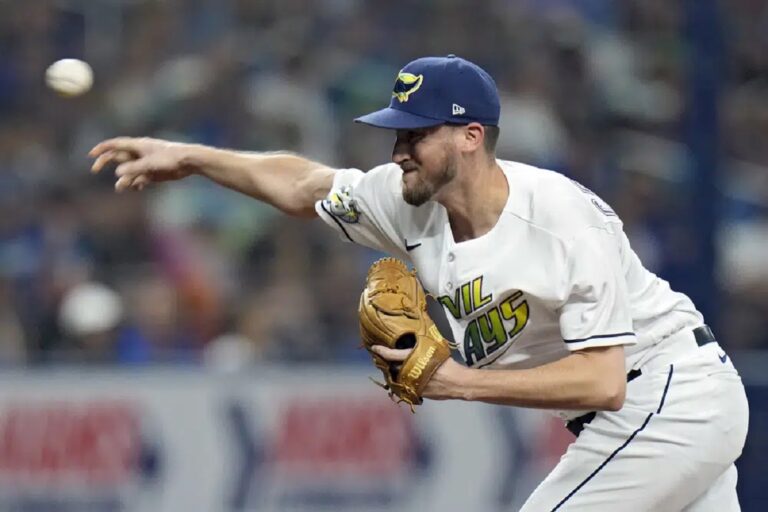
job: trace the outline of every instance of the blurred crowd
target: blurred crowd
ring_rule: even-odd
[[[351,118],[386,103],[398,68],[414,57],[454,53],[479,63],[495,77],[503,99],[499,156],[559,170],[599,192],[622,216],[634,247],[649,268],[685,290],[686,269],[699,257],[690,244],[691,221],[682,213],[696,185],[681,127],[691,86],[688,72],[690,47],[685,35],[683,3],[656,0],[401,0],[170,0],[34,1],[0,0],[0,362],[8,365],[58,362],[135,364],[204,362],[226,370],[259,361],[355,361],[364,357],[358,349],[356,306],[365,271],[377,254],[340,240],[318,220],[302,222],[196,177],[136,193],[114,194],[111,174],[89,175],[88,149],[101,139],[117,135],[147,135],[255,151],[289,149],[333,165],[366,169],[389,160],[392,134],[353,124]],[[717,213],[716,319],[724,346],[736,348],[768,348],[768,151],[762,139],[768,131],[768,4],[757,0],[724,0],[720,3],[723,38],[719,109],[720,152]],[[64,99],[44,87],[44,68],[63,56],[83,58],[95,67],[95,88],[83,97]]]

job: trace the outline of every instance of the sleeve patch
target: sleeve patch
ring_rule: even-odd
[[[324,209],[333,216],[347,223],[353,224],[359,222],[361,213],[359,206],[352,196],[352,186],[342,186],[341,188],[331,191],[323,202]]]

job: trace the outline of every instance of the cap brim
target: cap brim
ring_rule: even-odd
[[[376,127],[388,129],[412,129],[425,128],[439,125],[445,123],[445,121],[418,115],[388,107],[357,118],[353,121],[360,123]]]

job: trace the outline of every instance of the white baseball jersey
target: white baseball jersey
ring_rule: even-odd
[[[598,346],[625,345],[628,369],[640,363],[645,353],[659,341],[685,327],[703,325],[703,318],[686,296],[672,291],[666,282],[645,269],[631,248],[615,212],[590,190],[557,173],[514,162],[498,161],[509,183],[509,198],[496,224],[489,232],[475,239],[455,243],[445,207],[432,201],[415,208],[402,199],[401,169],[395,164],[381,165],[366,173],[353,169],[338,170],[329,198],[316,204],[317,213],[346,240],[374,248],[412,262],[424,286],[444,307],[459,349],[468,367],[530,368],[563,358],[572,351]],[[562,417],[573,416],[563,410]]]
[[[641,368],[642,376],[628,383],[625,405],[620,411],[597,411],[554,469],[529,498],[522,510],[614,511],[619,501],[632,510],[739,511],[734,461],[742,451],[747,430],[747,401],[738,373],[716,342],[699,347],[691,328],[703,325],[703,318],[686,296],[672,291],[667,283],[645,269],[631,248],[615,212],[588,189],[556,173],[513,162],[498,161],[509,183],[509,198],[495,226],[482,237],[455,243],[445,209],[434,201],[415,208],[402,200],[401,168],[391,163],[365,173],[351,168],[338,171],[329,197],[315,205],[320,217],[346,239],[411,261],[425,287],[444,307],[463,358],[473,368],[529,368],[563,358],[573,351],[595,346],[624,345],[628,368]],[[585,411],[554,411],[566,420],[582,415]]]

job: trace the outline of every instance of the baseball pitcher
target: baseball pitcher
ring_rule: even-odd
[[[494,157],[499,130],[499,98],[493,78],[476,65],[454,55],[418,59],[406,65],[397,76],[388,107],[359,118],[359,122],[395,131],[392,162],[366,172],[356,169],[334,169],[290,153],[245,153],[151,139],[116,138],[99,143],[91,152],[94,172],[116,162],[117,190],[140,189],[149,184],[199,174],[297,216],[318,216],[346,241],[378,249],[395,257],[376,262],[369,272],[359,306],[361,336],[384,377],[382,384],[393,397],[416,407],[424,398],[468,400],[552,410],[577,437],[556,467],[527,500],[523,511],[738,511],[735,462],[742,450],[747,432],[748,406],[739,375],[690,299],[644,268],[628,242],[620,219],[607,203],[583,186],[554,172]],[[457,345],[451,348],[426,314],[424,293],[432,294],[445,310]],[[466,364],[462,365],[448,357],[455,347]]]

